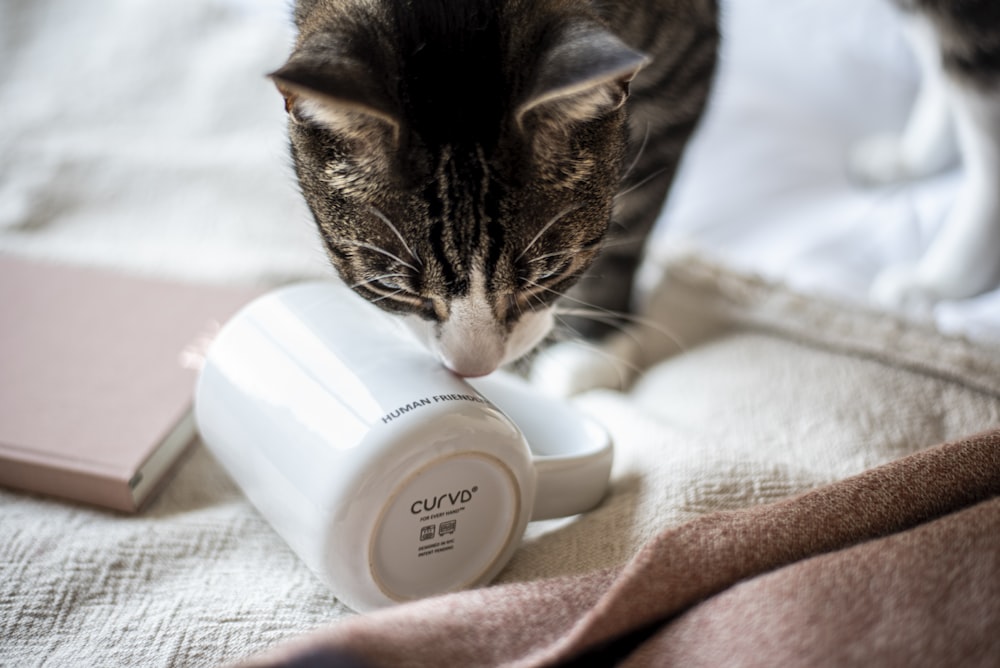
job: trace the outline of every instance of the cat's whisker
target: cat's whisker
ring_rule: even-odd
[[[545,304],[543,300],[535,293],[528,293],[526,297],[529,307],[534,308],[536,307],[532,303],[533,299],[536,303],[537,307],[544,308]]]
[[[616,312],[600,308],[600,314],[595,314],[592,310],[586,309],[565,309],[559,312],[577,317],[589,317],[595,320],[605,319],[610,325],[615,320],[620,320],[646,328],[656,332],[668,340],[681,351],[685,351],[688,347],[680,337],[663,324],[653,319],[623,312]]]
[[[394,296],[405,292],[406,291],[401,289],[393,292],[382,295],[374,299],[370,300],[369,299],[370,303],[376,303],[384,299],[393,297]]]
[[[625,325],[619,318],[594,312],[586,309],[562,309],[556,308],[555,313],[556,316],[565,316],[585,318],[608,325],[630,339],[637,344],[641,344],[638,336]],[[565,320],[560,319],[565,325]]]
[[[414,251],[406,241],[398,229],[385,214],[372,204],[368,208],[383,222],[384,222],[397,237],[413,259],[419,264],[422,265],[423,263],[419,256]]]
[[[415,273],[419,273],[419,269],[411,264],[403,260],[394,254],[383,249],[368,243],[355,241],[347,242],[347,244],[352,246],[369,250],[382,254],[396,261],[403,266],[409,268]]]
[[[623,173],[620,180],[623,181],[629,176],[638,163],[646,148],[650,135],[651,124],[647,122],[644,136],[636,155],[632,162]]]
[[[404,277],[407,275],[400,273],[390,273],[368,278],[348,286],[349,288],[353,289],[389,278],[397,278]]]
[[[636,183],[629,187],[616,193],[613,198],[616,202],[622,197],[629,194],[645,185],[649,182],[669,169],[670,169],[670,166],[666,166],[654,171]]]
[[[583,204],[576,204],[563,210],[548,221],[522,250],[514,261],[520,260],[542,236],[550,228],[563,217],[581,208]]]
[[[647,328],[660,334],[670,341],[682,351],[688,348],[681,339],[662,324],[652,319],[633,314],[606,309],[529,280],[530,284],[544,291],[554,294],[563,299],[575,302],[584,308],[578,309],[556,308],[557,313],[579,317],[589,317],[595,320],[602,318],[609,324],[614,320],[621,320]]]
[[[555,290],[535,281],[527,280],[527,284],[537,288],[541,291],[548,292],[557,296],[557,297],[570,299],[586,306],[594,306],[581,300],[569,297],[566,293]]]
[[[516,309],[517,315],[519,319],[524,313],[525,309],[520,299],[513,297],[511,301],[512,301]],[[527,301],[527,306],[529,310],[533,310],[531,303],[531,295],[529,295]]]
[[[526,262],[529,264],[538,263],[550,258],[570,255],[574,254],[575,250],[563,250],[559,251],[548,253],[534,257]]]
[[[602,245],[602,249],[608,249],[628,245],[645,243],[645,236],[641,234],[634,234],[636,235],[618,237],[606,240]]]
[[[537,256],[527,261],[530,264],[539,262],[549,258],[575,254],[579,251],[575,249],[571,249],[567,250],[562,250]]]

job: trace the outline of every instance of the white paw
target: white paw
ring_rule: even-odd
[[[905,161],[901,137],[893,135],[876,135],[863,140],[854,145],[848,155],[848,169],[850,174],[856,181],[868,185],[877,185],[893,183],[914,178],[912,167]]]
[[[932,287],[922,278],[918,265],[897,265],[884,270],[875,278],[869,293],[871,301],[882,308],[914,314],[927,314],[940,298]]]
[[[637,369],[638,345],[626,335],[615,335],[602,344],[571,341],[555,344],[539,352],[532,364],[530,380],[533,385],[549,396],[567,397],[597,388],[624,389],[633,381]]]

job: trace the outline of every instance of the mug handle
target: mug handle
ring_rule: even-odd
[[[537,475],[537,490],[531,521],[549,519],[582,513],[595,507],[606,494],[613,460],[613,443],[607,431],[595,421],[582,414],[566,401],[541,394],[522,379],[505,372],[497,372],[486,377],[465,380],[511,419],[521,431],[529,446]]]

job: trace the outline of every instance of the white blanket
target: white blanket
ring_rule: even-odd
[[[884,6],[865,0],[740,0],[726,4],[726,44],[717,96],[681,174],[649,264],[650,315],[679,335],[685,349],[656,364],[630,393],[592,392],[576,403],[609,427],[618,445],[611,493],[602,507],[584,516],[534,525],[501,581],[537,578],[622,562],[655,530],[713,510],[762,503],[852,474],[939,441],[1000,424],[1000,354],[989,342],[1000,338],[1000,292],[937,307],[933,324],[972,341],[871,312],[859,306],[877,269],[920,252],[953,191],[958,172],[911,185],[865,191],[850,186],[841,167],[848,143],[868,132],[901,124],[914,86],[914,70]],[[114,1],[17,0],[0,4],[0,251],[200,280],[267,283],[330,274],[288,167],[281,99],[263,75],[281,64],[292,38],[285,0]],[[202,448],[197,449],[159,499],[142,515],[131,518],[0,489],[0,665],[214,665],[236,659],[348,613],[269,528]],[[785,285],[774,286],[739,272],[757,273]]]
[[[849,147],[868,135],[900,131],[909,113],[918,80],[913,55],[902,38],[894,10],[887,0],[741,0],[725,3],[725,42],[717,92],[701,131],[689,152],[661,226],[660,247],[687,242],[732,266],[783,281],[796,289],[864,303],[876,273],[889,266],[916,262],[939,229],[961,178],[960,168],[921,181],[871,188],[853,183],[846,169]],[[940,330],[987,340],[1000,340],[1000,289],[971,299],[939,303],[930,314],[910,315],[934,323]]]

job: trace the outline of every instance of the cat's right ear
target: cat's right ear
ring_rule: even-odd
[[[349,136],[370,136],[374,124],[389,132],[394,141],[399,137],[400,121],[393,102],[379,84],[380,78],[375,75],[369,65],[327,46],[306,44],[296,50],[285,65],[269,75],[285,100],[285,108],[293,122],[315,122],[339,134]]]
[[[627,98],[629,84],[638,72],[649,60],[647,56],[630,48],[616,36],[601,26],[587,21],[570,23],[555,33],[544,46],[533,78],[525,96],[516,109],[515,118],[521,128],[529,115],[541,113],[551,118],[572,122],[593,118],[623,106]]]

